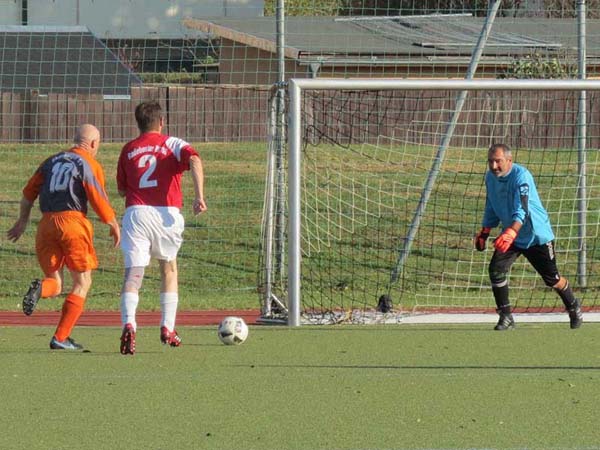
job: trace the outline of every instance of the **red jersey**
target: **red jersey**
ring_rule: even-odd
[[[185,140],[153,132],[140,134],[141,135],[124,146],[120,154],[117,171],[117,183],[119,191],[125,191],[126,207],[134,205],[167,206],[182,207],[183,203],[181,184],[182,173],[190,168],[190,157],[199,155]]]

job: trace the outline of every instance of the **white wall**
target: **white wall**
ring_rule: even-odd
[[[181,20],[190,17],[200,18],[213,17],[262,17],[264,6],[264,0],[28,0],[28,25],[86,25],[100,38],[149,38],[159,36],[163,38],[178,38],[186,36],[198,36],[199,33],[181,26]],[[21,0],[0,0],[0,25],[21,25]]]
[[[21,25],[21,0],[0,0],[0,25]]]

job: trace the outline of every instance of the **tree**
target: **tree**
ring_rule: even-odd
[[[291,16],[387,16],[410,15],[471,13],[475,16],[486,16],[488,0],[346,0],[285,0],[286,15]],[[524,0],[502,0],[500,15],[509,16],[514,16],[521,8]],[[265,15],[274,15],[278,0],[265,0]]]
[[[545,17],[550,18],[573,18],[577,16],[577,6],[578,0],[543,0],[543,8],[545,12]],[[587,16],[590,18],[600,18],[600,0],[586,0],[586,4]]]
[[[486,16],[489,0],[285,0],[286,15],[291,16],[377,16],[420,15],[439,13],[446,14],[470,13],[478,17]],[[502,0],[498,15],[502,17],[535,17],[558,18],[574,18],[577,14],[577,4],[579,0]],[[586,0],[586,7],[589,18],[600,18],[600,0]],[[265,0],[265,16],[274,15],[277,0]]]
[[[285,12],[286,16],[335,16],[340,15],[339,12],[346,0],[285,0]],[[277,0],[265,0],[264,12],[265,16],[272,16],[276,15]]]

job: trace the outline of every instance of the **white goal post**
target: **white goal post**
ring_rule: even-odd
[[[436,91],[571,91],[579,93],[600,90],[600,81],[590,80],[409,80],[387,79],[358,80],[346,79],[290,79],[287,90],[289,102],[288,119],[288,235],[287,261],[288,267],[287,294],[287,322],[289,326],[299,326],[301,322],[301,236],[302,212],[301,204],[302,190],[301,173],[303,141],[302,110],[303,91],[388,91],[392,90],[413,91],[431,90]],[[411,226],[418,228],[420,217],[427,208],[428,192],[424,188],[418,205],[415,209]],[[433,159],[428,176],[428,184],[434,183],[444,156],[438,149],[438,154]],[[578,175],[581,181],[580,185],[585,186],[585,166],[583,172]],[[403,246],[403,251],[410,252],[410,240]],[[402,271],[402,261],[396,270]],[[403,255],[397,255],[400,261]],[[580,213],[586,208],[579,208]]]

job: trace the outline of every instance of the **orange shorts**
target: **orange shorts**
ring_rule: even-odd
[[[65,266],[72,271],[83,272],[97,268],[98,264],[96,252],[93,243],[93,228],[91,222],[79,211],[66,211],[57,213],[44,213],[38,226],[36,238],[36,251],[39,263],[45,275],[55,272]]]

